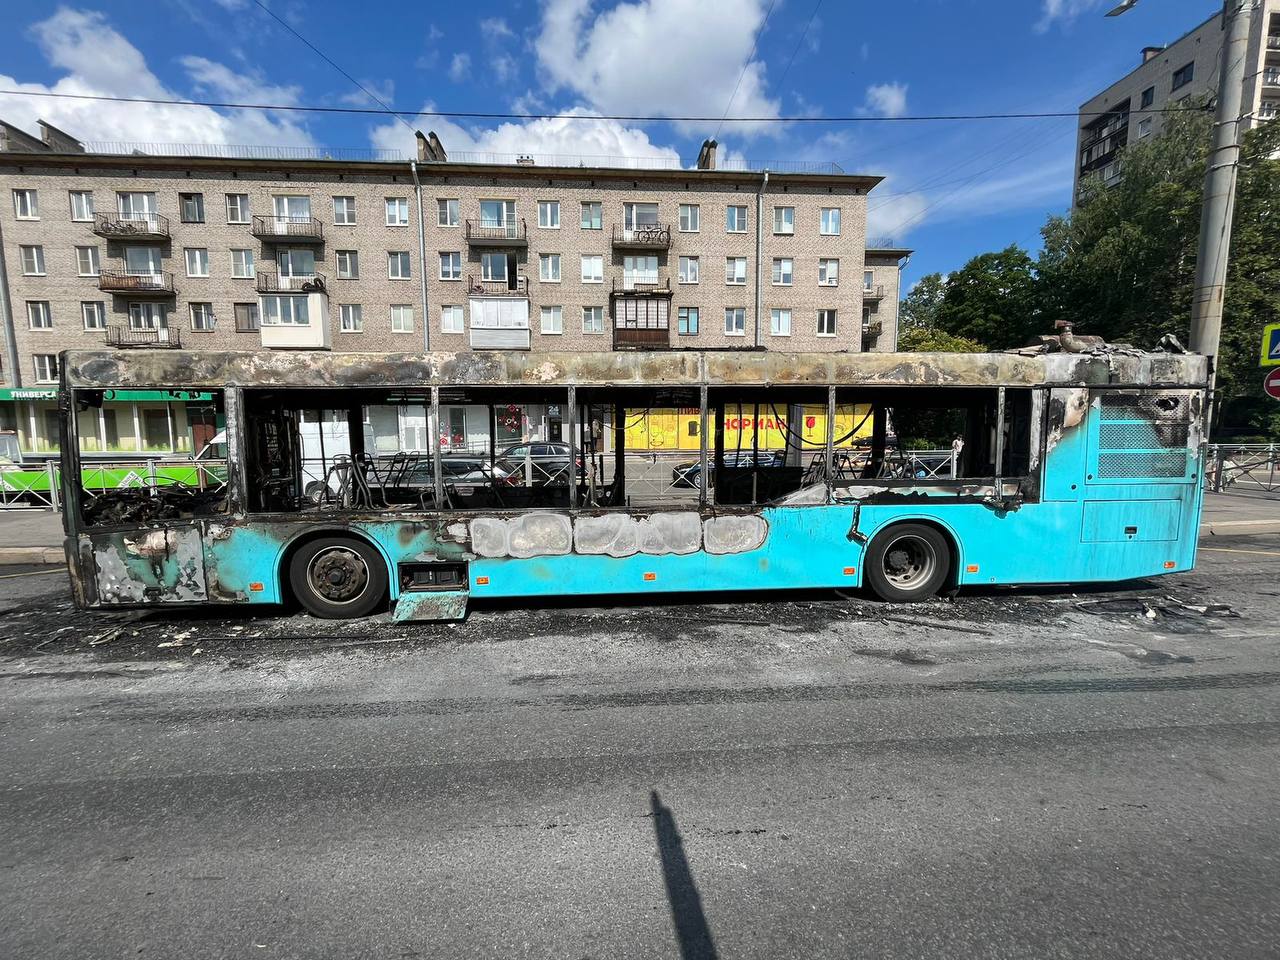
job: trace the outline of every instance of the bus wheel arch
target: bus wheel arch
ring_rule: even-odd
[[[943,524],[930,518],[901,518],[883,526],[873,534],[864,554],[864,583],[882,600],[889,602],[913,602],[930,598],[957,584],[960,565],[959,543],[953,531]]]
[[[344,528],[326,528],[307,532],[289,542],[279,561],[278,574],[282,598],[291,599],[311,615],[328,619],[352,619],[370,615],[386,608],[390,592],[391,564],[379,545],[360,532]]]

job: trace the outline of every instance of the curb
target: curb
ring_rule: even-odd
[[[43,547],[31,546],[29,547],[0,547],[0,564],[11,564],[64,565],[66,561],[65,553],[61,547]]]
[[[1280,520],[1232,520],[1204,522],[1200,526],[1200,534],[1202,538],[1207,535],[1218,536],[1242,536],[1261,533],[1280,533]]]

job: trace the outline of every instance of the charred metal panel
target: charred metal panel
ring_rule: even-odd
[[[96,595],[99,602],[105,604],[168,603],[206,600],[207,595],[202,537],[198,527],[175,527],[134,532],[97,534],[87,538],[92,554]]]
[[[469,594],[468,590],[434,590],[432,591],[409,591],[401,593],[393,609],[393,620],[398,621],[456,621],[465,618]]]

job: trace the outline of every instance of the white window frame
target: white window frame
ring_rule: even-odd
[[[770,335],[780,337],[790,337],[792,330],[792,310],[788,308],[772,308],[770,312]]]
[[[678,260],[678,283],[682,284],[695,285],[700,282],[700,258],[696,255],[691,256],[680,256]]]
[[[186,276],[190,278],[206,278],[210,277],[208,248],[189,247],[184,249],[184,259],[186,270]],[[200,254],[203,254],[203,272],[196,272],[193,268],[193,255],[195,255],[195,268],[200,266]]]
[[[483,198],[479,200],[480,210],[480,227],[490,229],[501,229],[507,231],[510,236],[515,237],[519,223],[517,206],[515,199],[489,198]],[[485,218],[484,209],[486,204],[492,205],[501,204],[501,217],[496,221],[491,217]]]
[[[307,223],[314,219],[310,195],[290,194],[277,194],[272,196],[273,219],[279,224],[300,223]],[[305,212],[293,212],[294,206],[305,207]]]
[[[154,330],[167,329],[167,311],[164,304],[152,302],[132,302],[128,303],[129,330]]]
[[[106,330],[106,318],[105,303],[101,301],[81,301],[82,324],[85,330]],[[91,314],[96,322],[90,323]]]
[[[35,221],[40,219],[39,210],[38,190],[31,188],[19,188],[12,191],[15,214],[15,218],[19,220]]]
[[[679,204],[678,232],[687,233],[700,233],[700,204]]]
[[[818,264],[818,285],[826,287],[837,287],[839,283],[839,258],[820,258]]]
[[[560,229],[561,221],[560,202],[556,200],[540,200],[538,204],[538,226],[542,229]]]
[[[581,201],[580,222],[581,229],[594,231],[603,229],[603,203],[599,201]],[[582,222],[588,220],[588,210],[594,215],[589,218],[589,225]]]
[[[657,286],[658,280],[658,258],[656,254],[624,255],[623,262],[623,283],[624,289],[634,289],[637,284]]]
[[[439,251],[439,280],[453,282],[462,280],[462,256],[460,251]],[[451,276],[446,271],[446,258],[448,258],[448,264],[451,270],[456,265],[456,270]]]
[[[50,301],[45,300],[32,300],[26,302],[28,319],[28,330],[45,330],[52,329],[53,323]],[[35,323],[38,316],[42,320],[40,324]]]
[[[826,208],[820,208],[820,236],[840,236],[841,232],[842,208],[838,207]]]
[[[546,335],[563,335],[563,307],[559,305],[542,305],[540,309],[540,333]]]
[[[291,326],[296,327],[311,326],[311,320],[307,295],[295,295],[281,294],[263,296],[259,317],[260,327],[269,327]],[[288,303],[288,310],[284,309]]]
[[[73,190],[68,191],[72,222],[91,222],[95,219],[94,200],[94,194],[92,190]],[[79,200],[83,208],[80,216],[77,212],[77,200]]]
[[[604,308],[601,306],[584,306],[582,316],[583,335],[598,335],[604,333]],[[588,315],[592,318],[591,326],[588,325]],[[595,322],[597,318],[599,322],[597,327]]]
[[[46,276],[46,265],[43,246],[38,244],[20,245],[20,260],[23,276]]]
[[[747,284],[747,257],[726,257],[725,280],[726,285],[738,286]],[[738,268],[740,264],[741,268],[741,277],[739,280],[739,273]]]
[[[359,279],[360,274],[359,267],[359,255],[357,250],[335,250],[335,269],[337,273],[337,279]],[[342,264],[345,260],[347,271],[344,275]]]
[[[792,286],[794,282],[794,259],[787,257],[781,257],[772,259],[772,286]]]
[[[725,336],[732,337],[745,337],[745,321],[746,311],[745,307],[725,307]],[[740,314],[742,321],[741,328],[738,327],[737,320]]]
[[[226,215],[228,224],[247,224],[251,222],[249,194],[245,193],[225,193],[225,200]],[[235,210],[233,214],[233,197]]]
[[[868,269],[869,270],[864,270],[862,292],[872,292],[874,289],[874,272]]]
[[[232,279],[254,279],[256,266],[253,248],[233,248],[230,250],[231,274]]]
[[[794,235],[795,206],[774,206],[773,211],[774,219],[772,232],[776,235]]]
[[[412,304],[391,304],[389,314],[392,333],[413,333],[415,325],[414,309]],[[407,326],[404,324],[407,316]]]
[[[509,277],[509,269],[508,254],[500,252],[486,252],[481,254],[481,280],[492,282],[507,282]],[[496,264],[501,264],[501,274],[499,275],[494,269]]]
[[[623,226],[625,231],[632,231],[652,227],[658,223],[661,212],[661,205],[655,201],[628,201],[623,203]],[[646,215],[644,221],[639,217],[643,209]],[[652,220],[647,216],[650,207],[652,210]]]
[[[746,205],[731,204],[726,206],[726,233],[735,234],[745,234],[748,230],[748,217]]]
[[[464,310],[461,305],[449,304],[442,304],[441,309],[441,319],[440,324],[442,333],[461,334],[465,332],[465,321]]]
[[[834,308],[820,308],[817,312],[817,325],[816,336],[821,337],[833,337],[837,336],[838,326],[838,311]],[[823,332],[823,322],[824,314],[829,314],[831,318],[831,328],[829,332]]]
[[[100,255],[98,246],[94,245],[80,245],[75,247],[77,274],[82,277],[99,277],[101,272]],[[87,253],[87,267],[84,257]]]
[[[344,303],[339,305],[339,316],[340,320],[339,333],[358,333],[363,331],[363,308],[361,304]]]
[[[560,283],[562,278],[561,263],[561,255],[557,253],[544,253],[539,255],[539,281],[547,283]]]
[[[189,311],[190,327],[193,332],[213,332],[216,325],[216,317],[214,313],[212,303],[208,302],[195,301],[189,303]],[[203,308],[199,311],[208,322],[208,326],[196,326],[197,308]]]
[[[385,225],[395,227],[407,227],[409,223],[409,202],[407,197],[386,197],[385,202]]]
[[[56,354],[33,354],[33,370],[36,383],[59,383],[58,359]]]
[[[581,282],[585,284],[602,284],[604,281],[604,259],[603,255],[590,254],[583,254],[581,257]],[[591,266],[599,265],[599,272],[588,275],[588,268],[589,262]]]
[[[460,212],[460,200],[456,198],[437,198],[437,226],[445,228],[459,227],[461,223]]]
[[[357,224],[356,197],[351,195],[336,195],[332,197],[333,211],[333,221],[335,226],[353,226]]]
[[[411,251],[388,251],[387,260],[388,279],[402,281],[412,279],[411,256]]]

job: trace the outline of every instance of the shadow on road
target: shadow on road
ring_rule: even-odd
[[[689,864],[684,852],[682,839],[670,809],[663,805],[657,791],[651,791],[651,803],[656,841],[675,931],[683,960],[715,960],[718,956]]]

